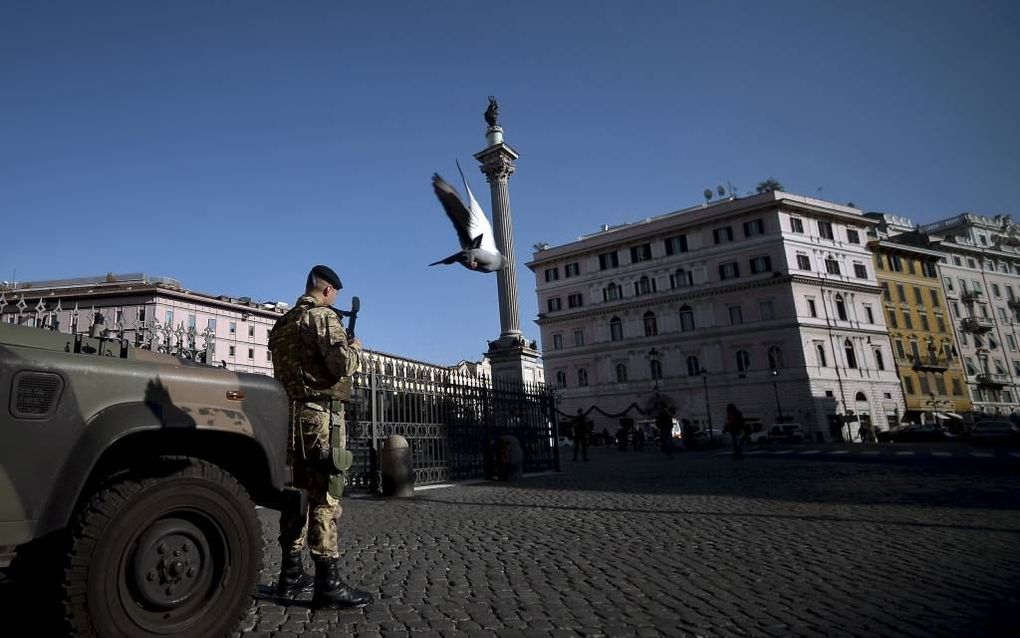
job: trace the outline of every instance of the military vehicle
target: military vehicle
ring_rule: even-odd
[[[263,542],[255,504],[278,508],[284,499],[299,494],[287,489],[287,398],[281,385],[270,377],[236,372],[130,346],[126,341],[96,333],[72,335],[0,323],[0,566],[11,567],[13,583],[21,589],[20,573],[47,581],[62,600],[64,630],[82,636],[219,636],[229,634],[248,610],[262,564]]]

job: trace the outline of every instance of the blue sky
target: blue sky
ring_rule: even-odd
[[[697,204],[704,189],[732,181],[742,195],[765,177],[776,176],[789,191],[928,220],[965,211],[1016,214],[1020,168],[1020,4],[1008,2],[309,2],[9,2],[0,7],[0,279],[32,280],[135,271],[176,277],[190,290],[293,302],[311,264],[327,263],[342,274],[347,292],[363,299],[359,331],[369,347],[439,363],[478,358],[499,331],[495,276],[425,265],[456,250],[455,234],[431,191],[430,176],[436,170],[452,181],[460,159],[483,206],[489,208],[488,188],[471,155],[484,147],[486,96],[498,96],[506,141],[522,155],[509,185],[516,236],[522,330],[537,339],[534,278],[525,266],[535,242],[565,243],[604,224],[630,221]]]

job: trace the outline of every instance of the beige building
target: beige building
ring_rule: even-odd
[[[598,407],[591,415],[597,431],[643,417],[631,404],[647,408],[658,392],[678,407],[679,417],[719,430],[727,403],[735,403],[751,423],[766,424],[782,420],[800,422],[813,440],[856,437],[858,418],[886,428],[903,410],[903,398],[890,349],[880,295],[866,241],[874,222],[853,208],[779,191],[700,206],[601,230],[571,243],[537,250],[528,266],[535,272],[546,379],[560,393],[562,412]]]

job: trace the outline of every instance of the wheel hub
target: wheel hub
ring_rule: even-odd
[[[196,590],[201,581],[210,556],[209,546],[204,533],[190,521],[178,518],[167,518],[156,522],[140,537],[128,571],[140,600],[145,606],[163,610],[171,609],[184,603]]]

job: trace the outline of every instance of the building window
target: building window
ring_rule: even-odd
[[[913,325],[911,315],[908,310],[903,310],[903,324],[905,329],[909,330],[913,330]]]
[[[234,345],[230,345],[228,351],[228,353],[230,357],[234,357],[236,354],[236,348]]]
[[[811,298],[807,298],[808,309],[810,317],[817,317],[817,312],[816,307],[815,300]]]
[[[167,310],[165,313],[165,322],[167,326],[172,326],[174,319],[174,310]]]
[[[657,322],[655,312],[649,311],[643,314],[644,333],[646,337],[655,336],[658,334],[657,327]]]
[[[848,243],[856,244],[860,244],[860,237],[858,231],[853,229],[847,228],[847,239]]]
[[[687,363],[688,376],[696,376],[700,375],[700,370],[701,370],[699,361],[697,357],[692,355],[687,357],[686,363]]]
[[[823,367],[827,367],[826,355],[824,345],[821,343],[816,343],[816,354],[818,366]]]
[[[558,350],[562,349],[563,345],[562,340],[562,334],[558,333],[553,335],[553,349]]]
[[[694,316],[691,308],[685,305],[680,309],[681,331],[693,331],[695,328]]]
[[[791,231],[795,233],[803,234],[804,232],[803,222],[800,218],[790,217]]]
[[[961,381],[957,378],[953,378],[951,383],[952,385],[952,392],[954,396],[960,396],[963,394]]]
[[[867,323],[871,324],[875,323],[873,311],[871,305],[865,305],[863,306]]]
[[[854,263],[854,267],[853,265],[855,276],[858,278],[864,279],[868,277],[867,269],[865,265],[860,263]]]
[[[581,347],[585,345],[584,340],[584,330],[574,330],[574,343],[575,347]]]
[[[849,368],[857,368],[857,362],[855,352],[852,344],[850,340],[846,339],[844,342],[844,347],[846,355],[847,364]]]
[[[610,322],[611,341],[619,341],[623,340],[623,333],[622,322],[619,317],[613,317]]]
[[[255,326],[253,325],[249,325],[249,331],[248,329],[249,337],[254,337],[255,335]]]
[[[838,261],[834,258],[835,257],[831,255],[826,258],[825,263],[828,274],[840,275],[840,267]]]
[[[548,282],[556,281],[559,279],[559,275],[558,268],[548,268],[544,270],[545,281]]]
[[[943,282],[945,287],[948,292],[952,293],[954,290],[952,278],[947,276],[948,277],[943,277]]]
[[[738,350],[735,356],[739,375],[745,375],[749,368],[749,356],[746,350]]]
[[[889,256],[890,270],[897,272],[902,272],[902,260],[898,255],[892,254]]]
[[[998,284],[996,283],[992,283],[991,286],[994,298],[1001,298],[1001,290]]]
[[[572,308],[583,307],[583,298],[581,293],[573,293],[568,296],[568,307]]]
[[[798,268],[802,270],[811,270],[811,264],[810,260],[808,256],[804,254],[798,254],[796,256]]]
[[[945,323],[943,318],[940,314],[935,316],[937,327],[937,331],[940,333],[946,333],[946,328]]]
[[[579,276],[579,264],[575,262],[573,263],[569,263],[565,265],[565,277],[568,278],[576,276]]]
[[[248,358],[251,360],[255,359],[254,358],[254,348],[249,348],[248,351]]]
[[[907,302],[907,298],[903,284],[896,284],[896,287],[899,301],[905,303]]]
[[[737,262],[727,262],[719,265],[720,278],[723,280],[739,277],[739,268]]]
[[[889,327],[896,329],[899,327],[896,312],[892,309],[887,310]]]
[[[877,369],[883,372],[885,369],[884,359],[881,350],[875,348],[874,352]]]
[[[770,256],[761,256],[750,259],[750,265],[751,273],[755,274],[772,271]]]
[[[688,287],[693,284],[693,280],[692,273],[681,268],[678,268],[674,274],[670,275],[670,284],[672,289]]]
[[[931,304],[934,308],[940,307],[940,301],[938,291],[934,289],[929,290],[930,294]]]
[[[651,244],[643,244],[641,245],[630,247],[631,263],[638,263],[652,259]]]
[[[895,339],[894,343],[896,351],[896,355],[898,359],[902,360],[906,358],[904,347],[901,339]]]
[[[1011,351],[1016,352],[1017,350],[1017,343],[1015,337],[1010,334],[1006,334],[1006,338],[1008,346]]]
[[[775,318],[773,302],[770,300],[760,301],[760,316],[762,320],[771,320]]]
[[[782,351],[778,346],[773,346],[768,349],[767,353],[769,369],[772,370],[777,370],[784,367]]]
[[[680,235],[675,237],[667,238],[664,242],[666,255],[669,256],[682,253],[688,251],[687,235]]]
[[[656,291],[656,287],[654,278],[651,279],[647,276],[642,276],[639,281],[634,283],[635,291],[635,295],[638,296]]]
[[[614,252],[600,254],[599,259],[600,269],[603,270],[619,267],[618,253]]]
[[[577,372],[577,381],[578,387],[587,387],[589,384],[588,373],[585,368],[579,368]]]
[[[882,296],[885,301],[890,302],[892,301],[891,295],[889,291],[888,282],[880,282],[880,287],[882,290]]]
[[[913,289],[915,297],[915,301],[917,305],[922,306],[924,305],[924,300],[921,289],[915,286]]]
[[[566,388],[567,386],[566,374],[564,370],[560,370],[556,372],[556,384],[558,388]]]
[[[817,225],[818,225],[819,234],[822,238],[831,240],[835,238],[834,237],[832,226],[830,222],[818,221]]]
[[[236,322],[231,321],[233,322],[229,322],[229,334],[231,335],[235,335],[236,333]]]
[[[136,313],[136,318],[137,322],[142,323],[146,322],[146,306],[138,306]]]
[[[267,349],[266,354],[266,361],[268,362],[272,362],[272,353],[271,351]]]
[[[714,243],[717,244],[727,243],[733,241],[733,237],[732,228],[728,226],[719,228],[713,230],[713,235]]]
[[[744,237],[749,238],[758,235],[764,234],[763,222],[760,218],[743,223]]]
[[[661,362],[657,360],[651,360],[650,363],[650,372],[652,380],[660,380],[662,377],[662,373]]]
[[[610,283],[607,287],[603,289],[603,295],[604,301],[613,301],[622,298],[622,288],[618,285],[614,283]]]
[[[903,378],[903,382],[905,391],[905,393],[911,395],[915,394],[913,382],[912,378],[908,376]]]
[[[926,277],[933,278],[937,278],[938,276],[937,265],[933,262],[926,261],[922,263],[922,272]]]
[[[742,312],[740,306],[731,306],[728,308],[729,314],[730,325],[737,325],[743,323],[742,318]]]
[[[628,381],[627,369],[626,364],[620,363],[615,366],[616,379],[618,383],[624,383]]]
[[[845,301],[841,295],[835,295],[835,305],[838,318],[843,321],[847,321],[847,313]]]
[[[548,299],[547,303],[549,312],[553,312],[561,310],[561,299],[558,297],[555,297]]]
[[[922,330],[926,332],[930,331],[930,326],[927,314],[919,313],[919,317],[921,325]]]
[[[211,332],[215,333],[217,326],[217,320],[214,318],[209,318],[207,321],[207,329]]]
[[[930,391],[930,387],[927,376],[921,373],[918,377],[919,384],[920,394],[924,395],[928,395]]]

